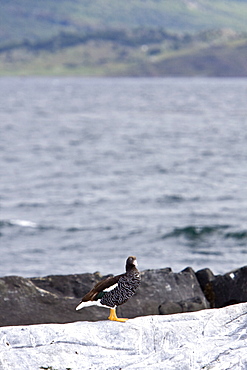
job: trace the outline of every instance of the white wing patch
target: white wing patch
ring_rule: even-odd
[[[85,302],[81,302],[76,308],[76,310],[79,310],[85,307],[96,306],[98,306],[108,308],[113,308],[111,307],[110,307],[103,305],[100,303],[100,299],[96,300],[98,301],[90,301],[92,300]],[[109,292],[118,286],[118,283],[117,283],[103,290],[103,292]]]
[[[109,292],[118,286],[118,283],[117,283],[113,285],[108,288],[107,288],[102,291],[106,292]]]
[[[86,307],[95,306],[103,307],[108,308],[108,307],[101,304],[99,300],[97,301],[93,301],[81,302],[76,308],[76,310],[79,310]]]
[[[94,301],[88,301],[86,302],[81,302],[76,308],[76,310],[79,310],[85,307],[88,307],[96,304],[95,303]]]

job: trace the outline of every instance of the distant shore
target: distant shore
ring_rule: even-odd
[[[200,32],[196,34],[182,34],[168,32],[162,29],[154,31],[147,29],[140,29],[136,30],[118,30],[92,31],[87,34],[73,33],[62,33],[49,39],[33,41],[24,40],[18,42],[0,43],[0,76],[53,76],[130,77],[237,77],[247,77],[247,39],[246,34],[223,29]]]

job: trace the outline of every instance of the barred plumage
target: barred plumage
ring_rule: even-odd
[[[140,284],[140,275],[138,271],[130,271],[120,277],[117,287],[110,291],[105,293],[100,301],[101,304],[108,307],[112,307],[112,308],[123,304],[132,296],[133,296],[136,290]]]
[[[137,269],[137,265],[136,258],[132,256],[129,256],[126,262],[126,273],[113,277],[109,277],[95,285],[95,287],[83,297],[80,303],[76,308],[76,311],[84,307],[95,305],[106,307],[110,308],[110,314],[109,319],[116,321],[125,321],[128,319],[121,319],[117,318],[115,310],[116,307],[124,303],[132,296],[133,296],[141,281],[139,272]]]

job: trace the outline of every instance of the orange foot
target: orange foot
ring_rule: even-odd
[[[113,321],[124,322],[128,320],[127,318],[118,318],[116,314],[116,310],[115,308],[111,308],[110,310],[110,314],[108,318],[109,320]]]

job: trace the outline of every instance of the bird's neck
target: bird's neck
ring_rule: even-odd
[[[138,272],[137,268],[134,266],[126,266],[126,271],[127,273],[132,272],[130,273],[137,272]]]

